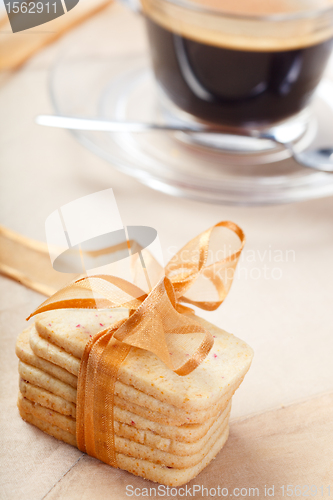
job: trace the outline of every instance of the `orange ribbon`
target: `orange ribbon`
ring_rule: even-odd
[[[79,449],[117,468],[114,434],[114,387],[122,364],[133,347],[144,349],[158,356],[172,371],[182,376],[189,374],[205,359],[213,345],[213,336],[197,323],[192,310],[180,303],[192,304],[206,310],[214,310],[221,304],[227,295],[231,285],[235,269],[245,242],[243,231],[235,224],[225,220],[205,231],[185,245],[165,267],[165,277],[147,294],[135,285],[114,276],[100,275],[78,279],[60,290],[38,307],[28,319],[36,314],[54,309],[69,308],[126,308],[129,312],[129,317],[98,333],[87,343],[81,362],[78,378],[76,435]],[[217,255],[225,241],[225,229],[230,230],[237,238],[237,250],[228,255],[225,250],[221,259]]]

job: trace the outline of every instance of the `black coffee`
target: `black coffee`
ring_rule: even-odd
[[[296,114],[305,108],[321,78],[332,49],[333,38],[315,45],[294,50],[272,51],[237,50],[223,48],[196,41],[173,33],[157,24],[147,17],[146,18],[154,68],[157,80],[170,99],[181,109],[205,121],[233,126],[262,125],[281,121]]]

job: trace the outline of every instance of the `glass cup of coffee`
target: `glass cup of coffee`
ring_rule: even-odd
[[[315,90],[321,79],[333,47],[333,0],[221,0],[141,0],[140,5],[145,18],[153,66],[163,105],[173,115],[184,121],[195,121],[236,130],[247,128],[267,129],[305,116]]]

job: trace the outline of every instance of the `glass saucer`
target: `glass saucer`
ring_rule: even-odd
[[[205,202],[241,205],[252,205],[286,203],[327,196],[333,194],[333,175],[311,171],[296,164],[285,149],[268,141],[260,142],[260,147],[250,140],[230,135],[220,136],[219,147],[206,141],[193,140],[193,136],[177,132],[113,133],[79,131],[72,134],[89,150],[102,157],[123,173],[130,175],[151,188],[173,195],[186,197]],[[138,56],[82,57],[68,54],[52,68],[50,83],[50,93],[57,114],[125,121],[169,122],[173,120],[165,114],[153,75],[146,55]],[[320,84],[310,110],[311,118],[300,137],[295,140],[296,150],[333,145],[333,82],[326,79]]]

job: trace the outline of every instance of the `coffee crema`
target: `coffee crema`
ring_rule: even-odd
[[[212,16],[188,9],[185,16],[184,9],[160,0],[143,0],[143,9],[145,13],[155,75],[162,89],[172,102],[182,110],[202,120],[227,126],[263,126],[280,122],[302,111],[307,105],[321,78],[332,50],[332,33],[333,19],[328,23],[326,12],[326,25],[321,24],[322,30],[317,30],[317,19],[308,17],[269,22],[256,19],[246,21],[217,15]],[[256,0],[257,7],[261,1]]]
[[[225,0],[191,0],[193,5],[204,8],[206,10],[212,9],[217,13],[226,13],[245,16],[261,16],[284,15],[311,13],[315,11],[327,9],[333,6],[333,0],[239,0],[235,1]]]
[[[296,2],[303,5],[303,11],[290,10],[278,11],[271,6],[269,10],[271,14],[282,15],[283,19],[276,21],[260,19],[259,15],[268,15],[268,10],[256,8],[255,15],[249,15],[253,11],[248,7],[254,5],[252,0],[234,0],[236,7],[232,8],[229,2],[221,2],[221,6],[229,5],[226,16],[225,14],[208,10],[204,12],[165,0],[141,0],[144,14],[152,21],[169,31],[189,39],[206,44],[226,48],[241,50],[274,51],[291,50],[314,45],[327,40],[333,37],[333,0],[318,0],[318,5],[324,9],[316,15],[317,8],[313,0],[309,2],[305,0]],[[214,4],[213,0],[204,1],[189,2],[189,5],[197,5],[203,8],[208,8]],[[240,5],[244,6],[246,15],[240,16]],[[311,5],[315,10],[311,16]],[[276,5],[279,0],[273,0]],[[291,3],[282,1],[283,4]],[[308,5],[307,10],[304,5]]]

